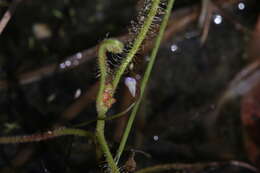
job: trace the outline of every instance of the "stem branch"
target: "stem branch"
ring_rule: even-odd
[[[143,79],[141,83],[140,94],[140,96],[137,102],[132,111],[130,116],[125,130],[118,149],[115,159],[117,163],[118,162],[121,156],[124,149],[131,129],[140,104],[143,97],[146,86],[152,70],[160,44],[163,37],[164,32],[166,28],[167,24],[171,11],[172,8],[175,1],[176,0],[169,0],[168,3],[167,8],[165,12],[165,16],[163,18],[162,24],[161,24],[159,32],[155,42],[154,50],[153,48],[151,55],[151,58],[145,72]]]

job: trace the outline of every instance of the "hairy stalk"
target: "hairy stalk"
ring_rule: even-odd
[[[104,153],[106,160],[110,168],[112,173],[119,173],[119,170],[114,160],[107,143],[104,135],[104,127],[105,125],[104,120],[98,120],[97,124],[96,133],[97,139],[101,148],[103,153]]]
[[[39,142],[45,140],[51,139],[57,137],[69,135],[82,136],[90,137],[90,138],[94,139],[94,135],[90,132],[84,130],[78,129],[69,128],[61,127],[63,128],[59,128],[42,133],[35,133],[37,134],[18,136],[0,137],[0,144],[20,143],[35,142]]]
[[[140,96],[133,109],[130,116],[125,130],[122,138],[115,158],[116,162],[118,162],[125,147],[126,142],[133,124],[133,122],[134,120],[140,104],[144,94],[145,89],[153,67],[156,57],[161,41],[163,37],[164,32],[166,28],[168,20],[169,19],[172,8],[175,1],[176,0],[169,0],[167,6],[167,8],[165,12],[165,16],[163,18],[162,24],[161,24],[159,32],[155,42],[154,50],[153,48],[151,55],[151,58],[145,72],[143,79],[141,83],[140,94]]]
[[[150,27],[151,27],[153,21],[159,7],[160,0],[153,0],[151,8],[145,21],[137,37],[134,42],[133,46],[122,63],[119,67],[115,75],[115,77],[113,81],[113,86],[116,88],[123,74],[130,62],[132,62],[132,60],[135,55],[139,49],[142,43],[146,37]]]
[[[105,138],[104,132],[105,124],[106,113],[110,107],[112,103],[113,97],[113,90],[114,90],[113,86],[109,85],[108,86],[109,81],[107,61],[107,57],[106,54],[108,50],[108,52],[117,53],[121,53],[123,50],[123,45],[120,41],[111,39],[107,39],[109,40],[104,40],[101,44],[98,53],[98,63],[100,70],[100,86],[96,102],[96,105],[98,117],[99,120],[97,121],[96,132],[97,140],[106,159],[113,173],[119,173],[119,171],[114,161]],[[110,86],[110,88],[107,87]]]
[[[100,71],[100,86],[96,102],[96,106],[98,114],[98,118],[105,118],[105,114],[109,108],[108,106],[104,104],[104,100],[103,100],[105,89],[106,83],[108,79],[108,73],[107,58],[106,53],[108,52],[117,53],[121,53],[123,50],[124,45],[120,41],[113,39],[106,39],[108,40],[104,40],[101,44],[98,51],[98,63]],[[113,91],[113,87],[112,85],[112,89]]]
[[[159,7],[160,0],[153,0],[151,8],[145,21],[134,43],[132,48],[129,52],[116,72],[114,77],[112,83],[106,83],[108,79],[107,72],[108,68],[106,65],[106,51],[109,51],[113,53],[121,53],[123,48],[123,44],[116,40],[105,40],[101,45],[99,49],[99,61],[98,59],[101,74],[100,81],[100,87],[98,95],[96,104],[98,115],[98,119],[97,123],[96,132],[97,139],[105,156],[108,163],[110,167],[112,172],[119,172],[115,162],[114,161],[106,141],[104,133],[105,123],[104,119],[106,118],[106,113],[110,107],[114,100],[107,100],[108,96],[112,99],[115,91],[122,76],[128,65],[132,60],[135,55],[139,49],[142,43],[146,37],[150,27],[151,27],[153,21]],[[111,87],[106,89],[107,84]]]

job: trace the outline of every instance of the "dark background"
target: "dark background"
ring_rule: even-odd
[[[167,41],[162,44],[146,94],[130,137],[123,157],[122,166],[129,155],[131,149],[137,149],[150,154],[150,158],[138,153],[135,157],[138,169],[156,164],[180,162],[188,163],[218,161],[239,160],[251,163],[244,149],[244,141],[240,118],[240,97],[229,101],[220,112],[214,122],[210,117],[214,116],[214,112],[218,106],[218,101],[234,77],[248,64],[256,59],[249,50],[252,36],[259,12],[259,4],[258,0],[238,1],[220,1],[215,1],[221,6],[221,12],[213,10],[212,15],[209,19],[207,40],[202,45],[200,41],[203,29],[199,28],[197,19],[186,25],[176,34],[170,36]],[[19,3],[12,18],[0,37],[0,135],[5,136],[22,135],[43,132],[52,128],[59,124],[70,127],[82,122],[95,119],[96,115],[94,99],[89,98],[88,103],[71,119],[67,121],[61,121],[61,117],[68,108],[81,98],[74,98],[77,91],[83,95],[89,92],[97,80],[98,69],[96,63],[95,57],[91,57],[86,61],[77,65],[71,69],[60,69],[60,65],[66,62],[67,57],[97,45],[104,39],[110,37],[116,37],[126,34],[130,27],[130,21],[135,20],[139,6],[135,0],[98,0],[94,1],[86,0],[24,0]],[[93,141],[80,137],[69,137],[58,138],[37,143],[0,145],[0,172],[48,173],[71,172],[97,172],[105,165],[97,157]],[[116,149],[125,119],[111,121],[107,125],[106,134],[112,150]],[[110,114],[122,111],[131,100],[123,84],[117,94],[117,104],[111,109]],[[201,2],[192,0],[175,0],[174,13],[200,7]],[[137,56],[134,70],[125,74],[132,76],[141,75],[145,68],[145,60],[149,54]],[[200,172],[241,172],[246,171],[227,164],[226,167],[216,167],[212,170],[204,170]],[[22,78],[22,74],[35,71],[54,64],[54,71],[45,75],[36,72]],[[0,16],[2,16],[12,1],[0,0]],[[223,20],[220,24],[213,23],[216,15],[221,15]],[[81,128],[94,131],[95,123]],[[239,10],[237,5],[241,2],[245,4],[245,10]],[[23,84],[21,78],[33,81]],[[36,34],[48,34],[45,38],[40,37]],[[179,49],[172,51],[172,45],[176,45]],[[237,24],[241,25],[242,29],[237,28]]]

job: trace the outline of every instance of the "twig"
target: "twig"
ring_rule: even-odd
[[[40,80],[45,77],[51,75],[55,72],[62,72],[74,69],[80,66],[85,64],[85,63],[95,59],[96,56],[97,58],[97,53],[98,45],[88,49],[78,52],[71,56],[64,58],[60,58],[65,60],[59,64],[55,64],[55,63],[47,65],[36,70],[34,70],[20,74],[17,78],[19,82],[20,85],[24,85],[39,81]],[[183,28],[187,26],[197,19],[198,15],[198,11],[199,12],[197,7],[195,7],[189,8],[191,7],[179,10],[173,13],[175,20],[171,20],[164,37],[163,41],[166,41],[170,39],[172,35],[183,30]],[[145,48],[141,50],[140,49],[140,54],[144,55],[152,49],[153,44],[153,40],[147,42],[146,43],[143,47]],[[5,80],[0,80],[0,90],[3,89],[8,88],[8,82]],[[117,39],[123,42],[124,42],[128,39],[129,35],[125,34],[116,38]],[[63,64],[67,61],[71,61],[71,66],[64,68],[60,68],[61,64]],[[76,63],[73,62],[78,62]]]
[[[210,27],[211,20],[213,9],[212,4],[210,0],[203,0],[207,2],[203,7],[203,8],[207,8],[206,12],[207,13],[202,15],[206,15],[205,18],[202,19],[204,19],[202,27],[203,27],[202,30],[202,34],[200,39],[200,43],[202,46],[205,42],[208,36],[209,31]]]
[[[245,168],[250,170],[254,172],[257,172],[257,169],[254,167],[244,162],[238,161],[231,161],[227,162],[217,162],[203,163],[185,164],[181,163],[167,164],[158,165],[146,168],[140,170],[135,172],[136,173],[148,173],[164,171],[174,169],[176,170],[191,169],[195,170],[194,169],[198,171],[206,168],[207,167],[214,167],[226,165],[233,165],[239,167]]]
[[[211,0],[201,0],[201,10],[199,18],[198,23],[199,28],[203,28],[204,25],[206,20],[209,13],[209,8],[208,8],[211,2]]]
[[[121,117],[116,120],[113,137],[114,141],[119,142],[120,142],[120,140],[124,131],[125,127],[126,124],[128,119],[129,113],[126,113],[126,115]],[[121,97],[120,104],[120,110],[122,110],[126,108],[130,104],[133,102],[133,99],[137,100],[135,99],[137,98],[133,98],[129,91],[125,86],[124,88],[120,97]]]
[[[0,36],[7,25],[11,18],[14,13],[17,6],[22,0],[14,0],[14,2],[10,5],[8,9],[4,14],[1,20],[0,21]]]
[[[92,133],[85,130],[69,128],[57,128],[53,130],[52,130],[42,133],[38,133],[30,135],[13,136],[1,137],[0,138],[0,144],[20,143],[37,142],[62,136],[72,135],[81,136],[86,136],[91,138],[94,139],[94,135]]]
[[[66,109],[65,109],[61,115],[60,119],[57,126],[63,125],[63,123],[71,120],[75,118],[79,113],[83,111],[84,108],[95,101],[97,94],[98,90],[99,82],[96,82],[96,83],[89,87],[87,89],[86,93],[83,95]]]
[[[73,69],[78,66],[83,64],[88,61],[95,58],[96,54],[97,46],[94,46],[94,47],[84,50],[66,58],[65,59],[63,63],[67,61],[71,61],[72,62],[70,67],[62,68],[58,68],[57,70],[57,67],[60,67],[62,63],[58,64],[50,64],[46,66],[39,68],[39,69],[24,73],[20,74],[17,78],[20,85],[24,85],[39,81],[40,80],[45,77],[48,76],[52,75],[55,72],[62,72]],[[9,83],[5,80],[1,80],[3,81],[0,81],[0,89],[4,89],[9,87],[8,84]],[[77,61],[77,63],[75,63],[73,62]]]
[[[34,145],[30,144],[26,144],[26,145],[21,146],[18,150],[14,158],[10,161],[10,165],[6,165],[6,166],[0,169],[0,172],[3,173],[11,172],[11,170],[16,169],[21,167],[28,162],[31,158],[36,152],[36,147]]]
[[[24,85],[39,81],[40,80],[44,77],[52,75],[57,69],[57,72],[62,72],[73,69],[80,66],[89,61],[94,59],[97,55],[97,50],[98,46],[95,46],[88,49],[86,49],[66,58],[60,58],[65,60],[63,62],[59,64],[55,63],[39,68],[39,69],[28,72],[18,75],[17,79],[18,79],[19,84]],[[169,23],[172,23],[167,29],[165,36],[163,41],[167,41],[171,38],[171,34],[174,34],[182,30],[182,28],[188,25],[192,22],[196,20],[198,16],[198,8],[190,7],[184,9],[176,10],[176,12],[173,12],[173,16],[177,15],[176,16],[174,21],[170,21]],[[218,2],[222,4],[224,6],[229,6],[233,4],[238,2],[239,0],[218,0],[213,2]],[[143,54],[147,53],[152,47],[152,42],[148,41],[144,46],[144,50]],[[8,82],[5,80],[0,80],[0,90],[3,89],[8,88]],[[71,66],[69,67],[56,69],[63,63],[67,61],[72,61]],[[123,42],[129,38],[129,34],[126,34],[121,36],[117,37],[117,39],[122,41]],[[76,61],[77,59],[77,63],[73,63],[75,59]],[[188,11],[191,13],[186,13]]]

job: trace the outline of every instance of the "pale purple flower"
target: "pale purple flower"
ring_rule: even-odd
[[[132,96],[135,97],[136,93],[136,83],[137,83],[135,78],[130,77],[126,77],[124,83],[125,81],[125,84],[128,88]]]

